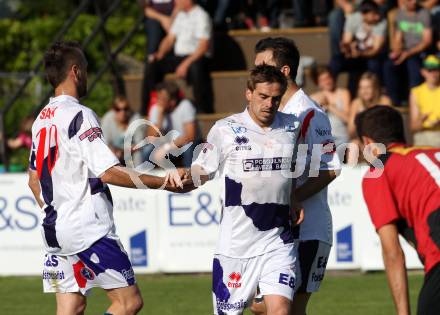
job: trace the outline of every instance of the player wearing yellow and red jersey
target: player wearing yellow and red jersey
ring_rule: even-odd
[[[404,236],[416,249],[425,269],[425,280],[419,296],[418,307],[418,314],[438,314],[440,307],[440,149],[428,147],[411,147],[406,145],[402,118],[396,110],[386,106],[375,106],[357,116],[356,121],[358,133],[364,143],[371,146],[371,153],[382,162],[383,167],[373,167],[366,173],[362,186],[365,200],[373,223],[381,240],[384,262],[389,284],[396,306],[397,314],[401,315],[410,313],[404,255],[399,242],[398,235]],[[380,154],[377,143],[385,144],[387,153]]]

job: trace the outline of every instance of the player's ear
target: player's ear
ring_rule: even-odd
[[[289,77],[290,73],[290,67],[286,65],[285,65],[283,66],[282,66],[280,70],[283,74],[285,77]]]
[[[250,89],[246,89],[246,98],[248,102],[250,102],[252,98],[252,93],[253,93]]]

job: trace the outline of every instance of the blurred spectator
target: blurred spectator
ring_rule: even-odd
[[[245,22],[246,26],[250,29],[254,29],[258,28],[262,31],[268,31],[272,28],[277,28],[279,24],[278,20],[280,13],[280,0],[242,0],[242,10],[246,16]]]
[[[348,130],[352,145],[358,146],[359,150],[355,150],[351,147],[348,148],[346,162],[350,165],[356,165],[357,162],[364,159],[361,153],[363,150],[362,145],[357,136],[355,122],[355,118],[357,114],[377,105],[384,105],[391,106],[391,99],[382,93],[380,83],[378,77],[372,73],[366,72],[361,77],[359,81],[357,96],[351,103],[348,124]]]
[[[357,7],[361,2],[360,0],[334,0],[335,5],[334,9],[330,13],[328,19],[328,23],[330,35],[331,56],[336,56],[341,54],[340,48],[340,44],[342,40],[342,34],[344,29],[344,25],[346,17],[353,13]],[[392,10],[397,4],[397,0],[374,0],[379,5],[382,16],[385,17],[388,11]]]
[[[440,59],[434,55],[429,55],[424,61],[421,73],[425,80],[425,82],[411,90],[410,101],[410,124],[411,130],[414,134],[414,145],[428,145],[440,147]]]
[[[316,25],[317,26],[323,26],[327,25],[327,18],[332,8],[334,0],[293,0],[294,16],[294,27],[304,27]]]
[[[359,81],[358,88],[357,96],[352,102],[350,109],[350,114],[348,122],[348,128],[350,137],[353,139],[357,138],[355,126],[354,121],[356,114],[376,105],[387,105],[391,106],[392,103],[390,98],[381,92],[381,88],[379,80],[377,76],[373,73],[365,72],[361,77]]]
[[[16,138],[12,138],[7,140],[7,144],[10,149],[15,150],[21,148],[25,148],[30,149],[32,145],[32,126],[34,119],[34,117],[30,116],[22,120],[20,124],[19,132]]]
[[[389,94],[395,105],[399,106],[403,100],[407,100],[407,93],[408,87],[412,88],[422,83],[423,79],[420,73],[422,55],[430,46],[432,42],[432,37],[431,20],[429,11],[419,6],[416,0],[405,0],[403,8],[399,8],[396,14],[395,21],[395,31],[392,35],[392,50],[389,56],[391,58],[385,63],[384,72],[384,78],[386,87]],[[408,85],[404,84],[402,78],[408,78]]]
[[[184,152],[182,156],[182,166],[187,167],[191,166],[194,147],[201,142],[201,136],[196,119],[196,109],[189,100],[181,98],[178,86],[173,82],[163,82],[157,86],[157,103],[151,108],[147,119],[158,128],[164,136],[170,131],[174,130],[178,131],[179,135],[174,141],[174,145],[180,148],[192,142],[191,147]],[[163,158],[172,148],[172,144],[165,144],[156,151],[156,158]],[[148,136],[157,136],[157,132],[152,128],[148,128]],[[147,153],[147,159],[152,150],[151,146]]]
[[[375,73],[380,79],[384,58],[384,50],[386,39],[386,32],[387,22],[381,16],[378,4],[372,0],[363,0],[359,7],[359,12],[352,13],[346,18],[341,46],[341,50],[342,54],[332,56],[330,67],[334,76],[337,77],[340,72],[345,71],[349,71],[349,89],[353,96],[356,93],[357,79],[365,70]]]
[[[104,115],[101,121],[101,127],[105,138],[109,146],[114,153],[123,165],[125,165],[124,154],[124,141],[127,129],[132,122],[141,118],[139,114],[132,112],[126,98],[122,96],[117,96],[112,103],[112,109]],[[144,138],[145,129],[138,128],[133,135],[133,143],[130,145],[135,145],[141,142]],[[142,162],[142,156],[140,151],[132,152],[133,162],[136,167]]]
[[[154,89],[155,85],[162,81],[166,73],[175,72],[176,75],[182,78],[186,78],[193,87],[193,92],[195,101],[198,111],[208,113],[213,112],[213,95],[212,84],[209,71],[209,62],[208,57],[210,48],[211,30],[211,21],[208,14],[200,6],[195,4],[193,0],[175,0],[175,5],[179,10],[171,26],[170,32],[167,35],[161,42],[158,52],[149,61],[145,67],[142,104],[142,113],[145,114],[150,102],[150,93]]]
[[[174,6],[174,0],[141,0],[143,6],[145,18],[145,29],[147,37],[147,59],[152,56],[158,51],[159,45],[161,41],[169,31],[171,26],[172,21],[172,17]]]
[[[344,88],[338,88],[334,79],[329,69],[325,67],[318,67],[313,74],[313,78],[315,82],[319,87],[319,91],[311,95],[311,98],[324,108],[328,115],[332,129],[332,133],[335,139],[335,142],[337,146],[342,143],[347,143],[349,140],[347,126],[350,110],[350,94],[348,90]]]

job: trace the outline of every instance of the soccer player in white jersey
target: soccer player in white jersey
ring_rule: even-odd
[[[136,176],[145,185],[151,188],[166,187],[172,191],[180,179],[170,180],[168,176],[164,178],[138,174],[119,165],[119,161],[107,146],[103,138],[101,129],[95,114],[92,110],[80,104],[78,100],[87,93],[87,62],[79,45],[73,42],[57,42],[44,55],[45,70],[48,79],[55,90],[55,95],[39,114],[32,127],[32,146],[29,171],[29,185],[38,203],[43,210],[42,233],[46,251],[43,268],[43,280],[44,292],[56,292],[57,315],[70,315],[83,314],[86,306],[86,294],[93,286],[105,289],[111,302],[106,314],[128,315],[135,314],[141,309],[143,302],[136,284],[132,266],[115,232],[112,200],[108,184],[136,188],[131,176]]]
[[[244,112],[217,121],[208,134],[207,141],[191,168],[192,177],[197,186],[199,177],[202,184],[218,171],[222,182],[222,197],[223,207],[219,238],[213,262],[213,295],[214,313],[220,315],[242,314],[245,308],[250,305],[258,287],[264,296],[269,314],[288,315],[294,293],[295,281],[295,261],[291,220],[291,211],[297,206],[291,204],[292,177],[290,176],[297,139],[300,129],[298,120],[292,115],[278,112],[278,107],[286,87],[286,79],[274,66],[262,65],[251,71],[247,86],[246,95],[248,105]]]
[[[301,122],[300,144],[307,145],[307,156],[304,174],[298,179],[294,195],[304,208],[304,220],[302,224],[296,227],[296,236],[299,240],[298,247],[298,284],[291,314],[300,315],[306,314],[307,303],[312,293],[318,291],[325,272],[327,262],[332,243],[332,219],[327,199],[327,187],[340,169],[340,165],[332,135],[329,119],[320,106],[315,103],[296,85],[295,80],[299,63],[299,52],[294,42],[286,38],[279,37],[262,39],[256,44],[255,53],[256,51],[255,65],[268,64],[277,67],[284,75],[289,83],[281,102],[279,110],[285,113],[294,114]],[[264,314],[264,304],[254,304],[252,309],[257,314]]]

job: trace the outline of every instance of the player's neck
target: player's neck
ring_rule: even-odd
[[[288,102],[291,97],[300,89],[296,84],[296,83],[289,82],[287,89],[282,98],[281,101],[279,108],[279,111],[282,111]]]
[[[67,95],[73,97],[77,99],[79,99],[76,87],[66,82],[64,82],[61,84],[56,88],[55,89],[55,97],[63,95]]]

